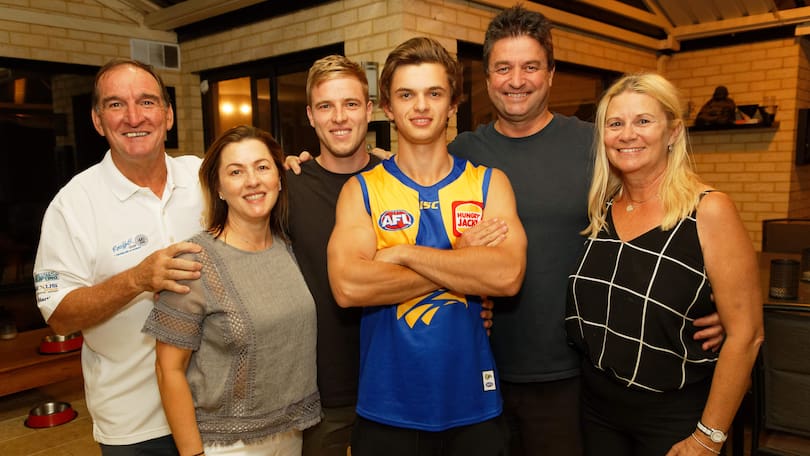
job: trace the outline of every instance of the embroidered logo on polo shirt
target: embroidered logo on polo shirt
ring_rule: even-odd
[[[139,234],[133,237],[114,245],[112,248],[112,252],[114,256],[121,256],[140,249],[148,244],[148,237],[143,234]]]
[[[58,291],[58,287],[59,273],[55,271],[44,271],[34,275],[35,286],[35,290],[37,297],[37,301],[41,303],[46,301],[50,298],[49,294]]]

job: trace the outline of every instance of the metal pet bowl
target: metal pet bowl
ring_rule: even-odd
[[[75,332],[67,335],[51,335],[43,337],[39,347],[39,352],[42,354],[52,354],[65,353],[77,350],[81,348],[83,342],[83,338],[81,332]]]
[[[52,401],[53,402],[46,402],[30,410],[28,417],[25,421],[26,426],[32,428],[43,428],[52,427],[67,423],[72,420],[77,416],[77,412],[73,409],[69,403]]]

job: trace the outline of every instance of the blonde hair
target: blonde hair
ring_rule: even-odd
[[[312,102],[311,95],[313,89],[322,83],[328,80],[340,78],[353,77],[359,81],[362,87],[365,102],[369,102],[369,85],[366,74],[361,65],[341,55],[329,55],[314,62],[308,71],[306,87],[307,104],[311,106]]]
[[[697,207],[701,192],[705,186],[694,171],[688,149],[687,139],[678,91],[668,80],[658,74],[644,73],[623,76],[608,89],[600,100],[596,113],[595,158],[594,173],[588,200],[588,213],[590,224],[582,233],[594,238],[606,225],[607,203],[622,191],[622,182],[619,174],[609,163],[604,145],[606,114],[608,106],[614,97],[626,92],[645,94],[657,100],[666,114],[668,131],[676,131],[676,136],[667,153],[667,166],[660,185],[659,194],[665,212],[661,225],[662,230],[668,230],[674,227],[678,221],[686,217]]]

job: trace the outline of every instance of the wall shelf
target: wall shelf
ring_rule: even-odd
[[[687,130],[689,133],[708,132],[732,132],[743,131],[748,132],[757,131],[761,131],[765,132],[778,130],[780,122],[776,121],[769,125],[755,124],[737,124],[725,126],[687,126]]]

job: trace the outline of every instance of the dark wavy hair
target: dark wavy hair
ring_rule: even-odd
[[[448,77],[451,95],[451,105],[457,105],[462,101],[463,77],[463,67],[438,41],[427,37],[416,37],[403,42],[388,55],[380,77],[380,107],[390,107],[391,93],[391,84],[395,70],[401,65],[417,65],[425,63],[436,63],[445,66]]]
[[[288,232],[288,202],[286,176],[283,165],[284,161],[284,154],[282,148],[270,133],[256,127],[245,125],[240,125],[229,129],[219,136],[208,149],[199,171],[199,178],[205,200],[205,227],[214,237],[218,237],[222,232],[226,223],[229,209],[227,203],[218,197],[220,185],[219,174],[222,152],[227,145],[240,142],[249,139],[256,139],[265,144],[270,152],[273,161],[278,171],[281,188],[277,201],[270,214],[269,226],[273,234],[283,239],[286,244],[290,242]]]
[[[552,71],[555,67],[554,52],[551,31],[552,26],[545,16],[537,12],[529,11],[518,4],[503,11],[493,18],[486,31],[483,48],[483,60],[485,74],[489,75],[489,61],[491,52],[495,42],[505,38],[517,38],[523,36],[527,36],[536,40],[546,52],[548,69]]]

